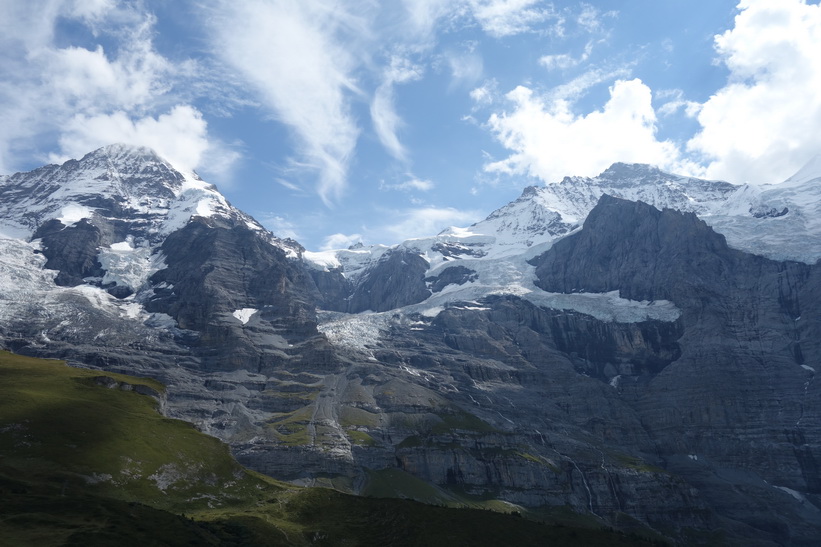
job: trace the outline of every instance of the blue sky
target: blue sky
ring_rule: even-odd
[[[408,238],[434,234],[449,225],[468,225],[515,198],[526,185],[554,183],[567,175],[594,176],[616,161],[651,163],[669,171],[742,183],[779,183],[821,151],[821,8],[815,0],[648,0],[580,2],[521,0],[3,0],[0,13],[0,174],[79,157],[103,144],[122,142],[149,145],[182,169],[192,169],[219,187],[233,204],[255,216],[278,235],[294,237],[312,251],[359,242],[392,244]]]

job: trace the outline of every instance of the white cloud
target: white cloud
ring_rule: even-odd
[[[434,30],[441,20],[453,16],[458,13],[463,0],[402,0],[403,6],[407,15],[408,31],[415,39],[421,42],[430,42],[433,38]]]
[[[409,175],[407,180],[394,184],[385,184],[381,186],[381,188],[405,191],[419,191],[426,192],[432,190],[436,185],[431,181],[417,178],[412,175]]]
[[[654,164],[664,168],[682,169],[674,143],[656,139],[656,114],[651,106],[651,90],[638,79],[628,81],[618,80],[610,89],[610,98],[602,109],[583,115],[576,115],[572,109],[573,104],[566,99],[538,97],[531,89],[519,86],[506,96],[512,104],[512,111],[492,115],[487,124],[501,144],[513,152],[508,158],[487,164],[485,170],[492,173],[525,174],[537,177],[546,182],[554,182],[567,175],[595,175],[616,161]]]
[[[500,94],[498,81],[492,79],[486,81],[480,86],[470,91],[469,96],[474,102],[474,110],[480,108],[489,106],[497,100]]]
[[[549,70],[556,69],[565,69],[577,66],[587,61],[592,53],[593,45],[593,41],[588,41],[583,52],[579,57],[575,57],[569,54],[555,54],[542,56],[539,60],[539,64],[540,64]]]
[[[599,68],[595,68],[587,71],[569,81],[552,88],[548,94],[550,100],[563,100],[574,101],[580,98],[593,87],[606,82],[610,82],[630,76],[630,70],[626,67],[622,67],[611,70],[606,70]]]
[[[360,46],[370,32],[366,18],[353,14],[368,11],[368,2],[352,2],[343,6],[331,0],[273,1],[250,0],[242,2],[221,0],[209,21],[215,39],[215,53],[235,69],[254,90],[259,99],[274,116],[292,129],[300,144],[301,153],[295,164],[317,170],[319,177],[317,189],[323,200],[329,204],[339,197],[346,186],[349,161],[353,154],[360,131],[351,111],[349,92],[359,92],[352,73],[368,52]]]
[[[190,171],[203,164],[206,152],[212,151],[207,134],[207,125],[199,111],[189,105],[179,105],[155,118],[150,116],[134,120],[124,111],[90,116],[80,114],[70,119],[64,128],[59,142],[62,156],[52,155],[52,162],[79,157],[90,151],[110,143],[121,143],[143,145],[152,148],[179,169]],[[215,162],[213,167],[218,170],[226,158],[212,158]]]
[[[42,0],[38,2],[11,0],[0,5],[0,28],[6,32],[0,37],[0,66],[5,76],[0,83],[0,170],[14,168],[15,157],[37,155],[55,160],[81,156],[97,147],[115,142],[123,142],[149,146],[181,168],[189,170],[197,169],[219,176],[227,176],[238,154],[209,136],[206,124],[198,110],[188,104],[176,90],[195,78],[196,68],[192,62],[173,63],[155,51],[152,40],[156,21],[150,13],[139,11],[140,3],[122,4],[107,0]],[[110,52],[98,45],[88,49],[71,45],[61,47],[54,43],[55,27],[60,19],[82,26],[102,41],[103,35],[112,44]]]
[[[475,84],[482,77],[484,66],[482,57],[474,51],[462,52],[450,51],[444,54],[452,75],[451,88],[459,86],[470,86]]]
[[[569,54],[552,54],[542,56],[539,60],[539,64],[540,64],[548,69],[566,69],[578,65],[580,61]]]
[[[540,24],[557,17],[550,3],[539,0],[468,0],[473,15],[485,32],[494,37],[500,38],[532,31]]]
[[[393,57],[390,64],[383,77],[383,81],[376,90],[371,104],[370,113],[374,128],[381,143],[392,156],[401,161],[406,161],[406,151],[399,139],[397,132],[403,126],[403,121],[395,111],[394,96],[394,89],[396,84],[401,84],[421,78],[422,68],[413,64],[407,59],[400,57]]]
[[[418,40],[431,42],[438,26],[456,21],[475,21],[485,33],[495,38],[502,38],[523,33],[545,31],[544,24],[554,19],[559,26],[563,18],[554,10],[552,2],[541,0],[402,0],[413,33]],[[556,33],[555,27],[548,30]]]
[[[399,221],[382,228],[379,234],[383,240],[386,233],[392,241],[400,242],[411,238],[426,237],[440,232],[447,227],[455,225],[460,226],[472,224],[481,218],[480,212],[472,211],[464,211],[453,208],[424,207],[396,213]]]
[[[324,251],[329,250],[343,249],[362,242],[362,236],[359,234],[347,234],[337,233],[326,237],[321,245],[320,250]]]
[[[289,238],[298,241],[300,238],[297,228],[292,222],[281,216],[269,213],[260,215],[259,221],[276,236],[280,238]]]
[[[660,90],[655,92],[656,98],[661,101],[665,101],[658,107],[657,111],[659,115],[665,117],[673,115],[680,110],[684,110],[685,115],[691,118],[695,118],[698,114],[701,108],[701,104],[696,102],[692,101],[686,99],[682,90],[678,89]]]
[[[715,46],[720,58],[730,71],[729,83],[702,105],[698,117],[702,130],[687,143],[688,150],[701,156],[707,164],[707,176],[738,182],[777,182],[789,176],[821,149],[821,57],[818,50],[821,43],[821,5],[808,4],[800,0],[742,0],[738,6],[741,10],[735,20],[734,28],[715,38]]]
[[[598,9],[588,4],[582,4],[582,8],[576,20],[577,23],[581,28],[590,33],[598,32],[602,29],[601,14]],[[612,15],[613,12],[608,12],[608,15]]]

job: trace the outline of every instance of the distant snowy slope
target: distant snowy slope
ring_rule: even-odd
[[[818,154],[794,175],[782,183],[757,187],[746,185],[739,188],[723,207],[716,208],[711,215],[701,217],[718,232],[726,236],[729,246],[777,260],[791,260],[814,264],[821,256],[821,154]]]
[[[731,247],[778,260],[796,260],[813,263],[821,256],[821,159],[820,155],[783,184],[758,187],[673,175],[648,165],[616,163],[595,178],[567,177],[559,182],[539,187],[526,187],[519,198],[493,212],[484,220],[465,228],[451,227],[432,237],[412,239],[390,248],[379,246],[305,254],[306,261],[316,269],[340,271],[356,287],[378,272],[377,264],[392,253],[418,254],[428,262],[426,276],[431,295],[426,301],[408,307],[406,311],[432,313],[459,302],[471,302],[492,294],[513,294],[543,306],[581,311],[606,320],[640,321],[659,311],[657,318],[675,319],[676,312],[660,303],[656,312],[637,303],[619,302],[606,295],[562,296],[544,293],[533,284],[534,274],[527,260],[545,251],[557,240],[579,229],[603,194],[648,203],[659,209],[667,208],[694,213],[726,238]],[[460,275],[446,275],[446,270],[457,265],[462,268]]]

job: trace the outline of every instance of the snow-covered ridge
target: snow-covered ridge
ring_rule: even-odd
[[[459,302],[477,301],[488,295],[516,295],[541,306],[587,313],[605,321],[632,322],[653,319],[672,322],[680,313],[670,302],[643,303],[627,301],[612,293],[600,295],[581,293],[562,295],[545,293],[535,286],[535,270],[527,261],[549,249],[555,241],[580,229],[585,219],[603,194],[648,203],[659,209],[667,208],[694,213],[726,238],[731,247],[777,260],[795,260],[813,263],[821,257],[821,159],[820,155],[783,184],[758,187],[673,175],[647,165],[616,163],[597,177],[568,177],[558,182],[540,187],[527,187],[518,199],[493,212],[484,220],[465,228],[451,227],[432,237],[412,239],[392,247],[376,246],[305,254],[306,261],[315,269],[340,269],[355,284],[386,254],[394,250],[408,251],[424,257],[430,265],[425,277],[434,277],[456,263],[475,272],[476,279],[461,285],[449,285],[423,302],[402,310],[432,315]],[[328,331],[345,332],[344,317],[334,316]],[[348,321],[360,322],[365,319],[352,317]]]
[[[148,148],[116,144],[107,146],[90,153],[79,160],[70,160],[62,165],[49,165],[27,173],[19,173],[6,177],[0,185],[0,223],[31,235],[41,225],[50,219],[57,219],[67,226],[71,226],[84,219],[91,219],[95,213],[129,219],[138,218],[146,225],[146,230],[160,238],[182,227],[193,216],[231,215],[237,213],[214,186],[203,181],[194,173],[181,173]]]

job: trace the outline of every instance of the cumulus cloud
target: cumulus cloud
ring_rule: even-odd
[[[656,115],[651,103],[651,90],[639,79],[616,81],[610,89],[610,98],[602,109],[582,115],[575,114],[568,99],[541,97],[528,88],[520,86],[506,95],[512,106],[511,111],[491,115],[487,125],[501,144],[513,152],[508,158],[486,164],[485,170],[492,173],[531,175],[548,182],[554,182],[569,174],[594,176],[613,163],[618,161],[654,164],[664,168],[681,168],[678,151],[675,145],[668,141],[659,141],[656,136]]]
[[[472,224],[481,218],[480,212],[472,211],[465,211],[453,208],[424,207],[407,210],[396,214],[399,221],[384,227],[380,232],[383,238],[386,233],[391,240],[398,242],[413,238],[430,236],[437,233],[450,226],[462,226]]]
[[[321,251],[343,249],[362,242],[362,236],[359,234],[351,234],[335,233],[325,238],[320,248]]]
[[[156,21],[152,15],[139,10],[141,3],[124,4],[106,0],[42,0],[35,2],[11,0],[0,6],[1,47],[0,64],[5,76],[0,84],[0,169],[7,171],[16,166],[14,158],[21,150],[53,160],[78,157],[102,145],[121,142],[150,146],[177,166],[187,170],[199,169],[222,176],[227,175],[238,155],[228,147],[209,136],[206,124],[198,110],[183,100],[175,88],[182,88],[195,77],[195,66],[192,62],[173,63],[155,51],[152,40]],[[69,44],[62,46],[55,43],[55,30],[59,19],[84,27],[98,40],[113,38],[111,52],[99,44],[88,48]]]
[[[349,92],[359,93],[353,73],[359,61],[367,52],[356,45],[371,33],[367,19],[354,13],[367,11],[368,2],[353,2],[344,6],[328,0],[304,0],[299,2],[250,0],[242,2],[218,1],[209,22],[216,40],[215,53],[236,70],[242,79],[251,85],[260,101],[273,116],[291,128],[299,142],[301,154],[294,163],[315,170],[319,173],[317,190],[324,201],[329,204],[341,195],[346,186],[349,162],[354,152],[360,131],[351,110]]]
[[[228,157],[220,157],[221,151],[212,149],[207,132],[207,125],[199,111],[189,105],[179,105],[155,118],[150,116],[134,119],[124,111],[90,116],[79,114],[68,121],[59,140],[61,155],[53,154],[50,159],[55,162],[80,157],[90,151],[110,143],[123,143],[147,146],[157,151],[177,168],[186,171],[192,171],[202,165],[210,166],[212,170],[220,171],[226,162],[230,164],[231,152]],[[203,159],[209,151],[217,155],[210,158],[210,164]]]
[[[707,176],[738,182],[778,182],[790,175],[821,150],[821,68],[821,57],[818,53],[821,42],[821,5],[808,4],[801,0],[742,0],[738,6],[741,10],[735,19],[734,28],[715,37],[715,46],[720,59],[730,71],[729,82],[701,106],[697,119],[703,129],[687,143],[687,150],[700,156],[707,165]]]

